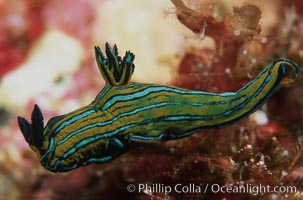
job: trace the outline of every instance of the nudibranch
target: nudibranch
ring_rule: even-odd
[[[18,117],[18,123],[23,136],[30,147],[37,155],[42,165],[48,170],[55,172],[65,172],[94,163],[104,163],[109,162],[126,153],[134,141],[164,141],[173,140],[185,137],[206,129],[219,128],[233,124],[246,117],[262,106],[278,87],[282,79],[289,75],[297,76],[300,68],[297,64],[287,59],[278,59],[268,64],[258,76],[236,92],[214,93],[190,90],[155,84],[147,84],[130,82],[135,67],[134,62],[135,55],[128,50],[123,58],[119,54],[115,44],[112,48],[107,42],[105,48],[106,58],[99,47],[95,47],[95,54],[98,67],[106,83],[104,87],[90,104],[69,113],[51,118],[44,128],[43,116],[38,106],[35,105],[31,115],[31,124],[24,117]]]

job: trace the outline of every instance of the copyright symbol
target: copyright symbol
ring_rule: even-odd
[[[135,190],[135,185],[133,184],[129,184],[127,187],[127,191],[130,192],[134,192]]]

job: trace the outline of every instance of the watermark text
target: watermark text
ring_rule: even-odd
[[[268,193],[296,193],[296,187],[287,185],[287,186],[282,185],[278,186],[274,186],[258,184],[257,185],[251,184],[230,185],[208,184],[201,184],[193,183],[185,184],[167,185],[159,183],[149,184],[144,183],[140,184],[130,184],[126,187],[128,192],[146,193],[159,194],[167,195],[171,193],[190,194],[201,194],[212,193],[216,194],[218,193],[243,194],[247,194],[256,195]]]

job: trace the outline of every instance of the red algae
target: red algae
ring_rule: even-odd
[[[239,72],[240,67],[253,63],[249,59],[245,59],[247,52],[246,47],[253,38],[259,35],[260,31],[260,24],[261,11],[257,6],[248,4],[238,7],[234,7],[232,12],[221,16],[219,20],[209,14],[202,14],[202,12],[188,8],[181,0],[174,0],[173,2],[176,7],[177,11],[176,11],[179,21],[195,33],[204,35],[213,39],[216,45],[216,49],[212,57],[209,57],[204,49],[197,49],[198,53],[190,52],[185,55],[180,65],[180,69],[186,68],[194,70],[200,77],[201,82],[195,80],[197,78],[190,78],[193,71],[188,71],[186,75],[183,73],[177,73],[174,84],[182,87],[184,82],[186,82],[184,86],[187,88],[192,89],[202,88],[211,91],[219,92],[236,90],[248,80],[245,74],[249,69],[243,69]],[[202,57],[208,58],[209,66],[205,67]],[[193,63],[188,63],[192,56],[197,56],[192,60],[197,60]],[[207,82],[214,82],[218,85],[204,84]],[[232,82],[232,84],[224,84],[227,82]],[[210,88],[204,88],[208,86]]]
[[[2,33],[0,37],[0,79],[6,74],[13,70],[23,62],[31,45],[42,33],[44,31],[45,27],[41,18],[41,4],[37,3],[33,5],[30,1],[24,0],[16,2],[3,3],[0,7],[0,15],[1,19],[0,26],[0,32]]]

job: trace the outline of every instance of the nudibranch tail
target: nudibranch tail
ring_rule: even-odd
[[[121,58],[118,54],[118,50],[116,45],[113,46],[113,49],[107,42],[105,46],[105,51],[107,58],[107,60],[101,51],[100,47],[95,47],[95,54],[98,67],[105,81],[109,84],[114,86],[125,85],[129,82],[131,78],[134,71],[135,66],[133,63],[135,57],[134,54],[129,51],[126,52],[122,60]]]
[[[293,72],[292,75],[295,79],[297,77],[300,71],[300,66],[296,63],[288,59],[284,58],[280,59],[276,59],[274,62],[278,64],[280,64],[282,69],[280,70],[283,71],[279,73],[281,73],[283,77],[285,77],[289,74],[291,73],[289,72]]]
[[[226,93],[220,94],[226,97],[227,100],[229,96],[239,100],[233,102],[232,104],[228,105],[229,108],[223,110],[223,118],[219,120],[221,124],[216,124],[216,126],[221,127],[232,124],[241,120],[246,117],[260,108],[277,89],[283,79],[284,78],[289,75],[297,76],[300,69],[299,65],[287,59],[278,59],[274,61],[267,65],[261,73],[253,80],[248,83],[243,87],[234,93]]]

